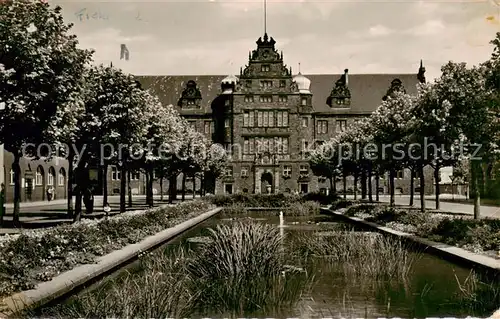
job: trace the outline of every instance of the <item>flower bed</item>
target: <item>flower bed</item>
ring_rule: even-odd
[[[12,294],[16,292],[34,288],[38,282],[47,281],[61,273],[82,264],[93,263],[96,257],[101,256],[122,248],[127,245],[139,242],[141,240],[214,208],[211,204],[205,201],[192,201],[173,206],[158,208],[145,211],[125,213],[108,219],[94,220],[85,220],[75,224],[59,226],[47,229],[25,231],[24,233],[15,235],[8,235],[0,237],[0,297]]]
[[[486,219],[474,220],[471,215],[461,214],[422,212],[413,208],[396,208],[378,204],[361,204],[349,207],[345,213],[348,216],[353,216],[397,230],[415,235],[462,248],[477,253],[483,254],[492,257],[500,258],[498,254],[500,250],[500,220],[496,219]]]

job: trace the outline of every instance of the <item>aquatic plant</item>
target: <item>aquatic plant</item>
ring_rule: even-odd
[[[304,255],[326,258],[343,269],[346,274],[361,277],[377,279],[403,279],[407,277],[415,260],[419,256],[409,250],[409,246],[400,240],[384,237],[381,234],[369,232],[341,231],[333,231],[327,236],[318,236],[313,233],[301,236],[299,240],[299,251]]]
[[[188,270],[192,279],[191,283],[200,291],[199,297],[196,302],[198,310],[204,313],[230,313],[234,315],[244,315],[267,309],[278,309],[283,306],[293,304],[298,298],[305,285],[307,276],[299,271],[289,271],[283,274],[284,266],[282,239],[277,228],[267,224],[248,222],[241,222],[231,225],[220,225],[210,231],[210,241],[201,245],[200,249],[193,259],[189,261]]]

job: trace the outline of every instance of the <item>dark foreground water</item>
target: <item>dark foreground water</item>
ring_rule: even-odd
[[[326,259],[316,258],[306,269],[315,279],[311,288],[303,295],[295,306],[278,313],[255,314],[256,317],[334,318],[345,317],[371,318],[376,317],[394,317],[413,318],[436,317],[465,317],[469,315],[481,317],[487,317],[492,312],[483,310],[467,310],[460,306],[460,292],[457,277],[462,283],[471,271],[467,269],[450,263],[428,254],[415,253],[418,257],[409,276],[406,281],[400,280],[392,283],[372,281],[368,279],[360,280],[345,277],[344,273]],[[225,215],[217,216],[199,225],[161,248],[167,254],[178,250],[179,246],[196,249],[196,239],[207,234],[207,228],[222,223],[233,223],[241,218],[251,217],[260,222],[272,224],[279,228],[279,217],[274,213],[250,213],[244,217],[240,215],[235,218]],[[284,244],[301,235],[331,229],[347,228],[345,224],[336,223],[325,216],[315,217],[285,217],[285,227],[281,228],[287,239]],[[221,317],[225,314],[202,314],[206,317]],[[134,264],[128,270],[134,269]]]

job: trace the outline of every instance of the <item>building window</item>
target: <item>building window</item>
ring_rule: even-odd
[[[288,127],[288,112],[286,111],[278,111],[277,114],[277,126],[280,127]]]
[[[336,100],[336,104],[339,105],[350,105],[350,98],[337,98]]]
[[[303,151],[306,152],[308,151],[309,145],[308,141],[303,140],[303,146],[302,144],[303,148]]]
[[[227,194],[229,195],[233,193],[233,185],[231,184],[225,184],[225,190],[224,188],[225,194]]]
[[[66,178],[66,174],[64,168],[61,168],[59,172],[58,179],[58,185],[60,186],[64,186]]]
[[[269,72],[270,70],[270,65],[262,65],[261,67],[261,71],[264,72]]]
[[[279,102],[286,102],[289,100],[286,98],[289,98],[285,95],[280,95],[278,99]]]
[[[280,88],[282,88],[286,87],[286,80],[280,80],[279,84],[280,82]]]
[[[196,105],[195,104],[195,100],[187,100],[187,105],[192,106]]]
[[[254,98],[253,95],[247,95],[246,97],[245,95],[244,101],[249,103],[254,102]]]
[[[328,130],[328,121],[326,120],[318,120],[317,123],[317,133],[322,134],[326,134]]]
[[[241,176],[243,177],[247,177],[248,175],[248,168],[246,167],[242,167],[241,170]]]
[[[308,119],[307,117],[303,117],[302,120],[302,127],[308,127]]]
[[[290,166],[284,166],[283,171],[283,176],[286,177],[291,177],[292,171],[292,167]]]
[[[245,84],[247,88],[251,88],[252,86],[252,80],[246,80]]]
[[[396,173],[396,178],[399,179],[403,179],[404,177],[404,171],[402,168],[401,170],[397,170]]]
[[[261,81],[261,87],[264,88],[271,88],[273,86],[273,82],[268,80],[265,80]]]
[[[272,96],[260,96],[259,99],[260,102],[271,103],[272,101]]]
[[[10,171],[10,185],[14,185],[15,183],[14,172],[12,168]]]
[[[300,165],[300,170],[299,172],[301,176],[308,176],[309,172],[308,166],[306,165]]]
[[[306,106],[307,104],[307,97],[302,97],[301,100],[301,104],[302,106]]]
[[[229,119],[225,119],[224,124],[225,128],[229,128],[230,127],[230,123]]]
[[[113,166],[112,169],[112,180],[116,181],[117,180],[121,180],[121,171],[115,166]]]
[[[209,134],[207,135],[211,134],[211,121],[205,121],[204,124],[204,130],[205,134]]]
[[[35,185],[39,186],[43,185],[43,169],[40,165],[37,169],[35,179]]]
[[[249,111],[245,111],[243,114],[243,127],[249,127],[249,113],[250,113]]]
[[[140,178],[140,173],[138,172],[132,172],[131,175],[131,180],[133,180],[138,181]],[[154,171],[153,173],[155,173]]]
[[[342,132],[346,130],[347,122],[346,120],[337,120],[336,125],[336,131],[338,132]]]
[[[48,182],[47,184],[51,186],[53,186],[55,182],[55,171],[53,167],[50,167],[49,170],[47,178],[48,176]]]
[[[245,138],[244,141],[243,150],[243,154],[248,154],[249,152],[249,138]]]
[[[272,111],[257,111],[258,113],[258,127],[274,127],[274,112]]]
[[[226,166],[225,174],[223,174],[227,177],[232,177],[233,175],[233,168],[232,166],[228,166],[227,168]]]
[[[300,186],[300,193],[305,194],[309,193],[308,192],[308,184],[306,183],[301,183]]]

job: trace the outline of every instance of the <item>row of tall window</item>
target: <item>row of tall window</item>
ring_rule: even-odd
[[[282,174],[285,177],[291,177],[292,175],[292,166],[288,165],[284,165],[283,167]],[[300,165],[299,168],[299,172],[300,176],[308,176],[309,172],[309,168],[308,165]],[[231,166],[227,166],[224,171],[224,176],[229,177],[233,177],[234,175],[233,167]],[[248,166],[242,166],[240,172],[241,177],[247,177],[249,176],[249,172],[250,170]]]
[[[243,150],[243,154],[252,154],[259,153],[268,152],[272,154],[287,154],[289,149],[289,139],[284,137],[250,137],[244,139]]]
[[[272,103],[274,100],[273,95],[259,95],[259,102],[264,103]],[[246,95],[243,100],[247,103],[251,103],[255,102],[255,95]],[[278,95],[277,100],[279,102],[287,102],[288,100],[288,96],[286,95]],[[305,107],[308,103],[307,97],[302,97],[301,100],[301,105]]]
[[[260,87],[263,88],[269,88],[274,87],[274,82],[271,80],[261,80],[260,83]],[[286,86],[286,80],[279,80],[278,84],[279,86],[279,88],[285,88]],[[245,85],[247,88],[251,88],[252,86],[252,80],[246,80]],[[265,71],[263,72],[267,72],[269,71]]]
[[[35,185],[37,186],[41,186],[43,185],[44,175],[44,171],[43,169],[40,165],[37,169],[35,176]],[[54,167],[50,167],[48,172],[47,179],[47,186],[55,186],[56,174]],[[61,168],[57,176],[58,186],[64,186],[65,184],[66,177],[66,173],[64,168]],[[9,178],[10,185],[14,185],[15,183],[14,172],[11,168],[10,173],[10,180]]]
[[[246,127],[288,127],[288,111],[245,111],[243,114],[243,126]],[[257,118],[257,121],[254,119]]]

